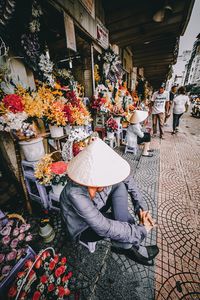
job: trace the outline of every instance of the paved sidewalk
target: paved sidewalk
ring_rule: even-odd
[[[158,224],[157,240],[160,251],[156,261],[155,278],[156,300],[177,299],[200,299],[200,218],[199,220],[200,211],[200,147],[196,140],[187,129],[188,123],[192,129],[194,121],[186,115],[182,121],[180,132],[173,137],[170,133],[166,133],[166,139],[162,140],[160,145],[156,139],[154,142],[160,150],[160,170],[158,200]]]

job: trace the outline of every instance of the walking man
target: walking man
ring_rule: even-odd
[[[165,115],[168,115],[169,113],[169,106],[170,108],[169,101],[169,93],[166,91],[165,90],[164,84],[162,84],[159,88],[159,90],[155,92],[154,93],[151,100],[152,109],[152,113],[153,131],[153,136],[156,136],[157,132],[157,121],[159,125],[160,137],[162,140],[164,137],[164,130],[163,128],[165,119]]]

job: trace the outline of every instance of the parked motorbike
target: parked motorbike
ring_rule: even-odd
[[[193,106],[192,109],[191,114],[193,117],[197,117],[200,118],[200,101],[196,101]]]

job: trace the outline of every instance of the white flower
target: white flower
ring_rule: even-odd
[[[11,112],[9,112],[4,115],[0,117],[0,129],[1,131],[4,130],[8,132],[12,131],[10,130],[15,130],[17,131],[21,129],[25,120],[29,117],[28,116],[25,112],[20,112],[15,114]]]
[[[33,20],[33,21],[29,23],[29,28],[32,33],[37,32],[41,31],[40,30],[40,22],[36,19]]]

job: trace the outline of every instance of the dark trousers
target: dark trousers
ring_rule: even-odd
[[[179,126],[179,122],[180,118],[183,114],[183,113],[179,114],[173,114],[173,131],[175,131],[175,129]]]
[[[100,212],[106,216],[107,218],[124,222],[134,223],[134,219],[131,215],[128,210],[128,192],[124,183],[122,182],[112,186],[112,188],[105,206],[101,208]],[[91,228],[87,228],[86,230],[82,232],[80,236],[80,240],[84,242],[93,242],[98,241],[104,238],[105,237],[100,236]],[[111,208],[111,213],[107,213],[110,208]]]
[[[156,134],[157,132],[157,121],[159,125],[160,136],[163,136],[164,132],[163,127],[164,125],[165,113],[159,113],[157,114],[152,114],[153,130],[153,134]]]

